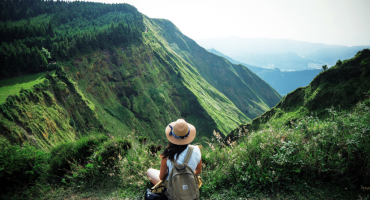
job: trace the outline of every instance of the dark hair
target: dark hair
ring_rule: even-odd
[[[164,158],[168,158],[172,161],[176,160],[174,158],[177,153],[176,159],[178,159],[179,155],[188,147],[188,144],[184,145],[177,145],[170,142],[169,142],[167,147],[165,149],[161,155]]]

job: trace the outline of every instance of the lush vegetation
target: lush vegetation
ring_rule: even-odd
[[[21,89],[29,89],[33,87],[33,86],[42,82],[45,80],[46,72],[39,72],[41,73],[30,74],[19,77],[15,77],[10,79],[6,79],[0,80],[1,93],[0,94],[0,103],[4,103],[5,102],[7,97],[11,95],[15,95],[18,94]]]
[[[207,191],[210,196],[214,190],[224,190],[228,193],[229,188],[233,188],[234,192],[229,195],[244,196],[245,187],[252,191],[264,191],[271,196],[276,196],[283,194],[293,194],[298,196],[302,194],[322,199],[316,192],[319,187],[330,186],[333,191],[325,199],[329,197],[335,199],[343,191],[359,191],[362,185],[370,185],[370,159],[369,155],[370,147],[369,142],[370,126],[369,122],[370,100],[359,103],[355,110],[351,112],[328,109],[329,117],[322,120],[314,116],[307,116],[289,124],[275,123],[267,123],[265,128],[254,131],[245,131],[241,128],[239,129],[238,142],[227,141],[216,145],[210,143],[211,148],[215,151],[208,152],[201,158],[209,171],[204,178],[209,179],[202,191]],[[218,149],[225,144],[229,147]],[[349,198],[341,196],[344,199]]]
[[[14,12],[7,10],[1,19],[2,50],[5,65],[1,67],[3,77],[13,76],[3,80],[0,90],[2,95],[3,103],[0,107],[0,129],[4,134],[0,136],[0,145],[29,143],[48,149],[59,143],[72,140],[79,134],[85,134],[93,130],[98,130],[114,136],[127,135],[133,131],[154,141],[164,142],[163,128],[170,122],[181,117],[198,127],[198,133],[201,137],[210,135],[214,129],[225,135],[240,124],[250,122],[250,119],[267,110],[279,101],[280,96],[275,90],[249,71],[238,67],[218,58],[196,45],[196,43],[185,36],[171,23],[165,20],[155,20],[145,17],[133,7],[126,4],[110,5],[81,2],[47,2],[14,1],[0,3],[7,8],[12,8]],[[33,72],[56,69],[56,73],[45,73],[35,80],[27,77],[34,77]],[[41,55],[44,64],[34,60],[38,56],[32,54],[33,49]],[[20,16],[22,7],[27,8],[27,16]],[[204,70],[212,67],[218,71],[211,74]],[[184,41],[175,39],[180,34]],[[203,62],[204,58],[215,62]],[[149,32],[143,32],[147,26]]]
[[[137,42],[141,41],[141,34],[145,29],[142,16],[135,7],[125,4],[117,4],[113,5],[105,4],[95,4],[83,2],[71,2],[71,3],[56,1],[35,1],[1,1],[0,6],[2,8],[0,27],[0,35],[2,42],[0,49],[0,62],[4,64],[0,72],[0,77],[12,76],[28,72],[36,72],[48,70],[48,64],[47,60],[59,61],[68,60],[74,57],[101,49],[105,49]]]
[[[204,184],[201,190],[202,197],[219,199],[265,195],[322,198],[338,198],[332,195],[357,195],[361,185],[368,186],[369,172],[369,100],[365,93],[369,92],[369,50],[360,51],[354,59],[337,62],[336,66],[319,74],[310,85],[290,93],[274,108],[265,112],[279,101],[281,96],[265,82],[245,67],[231,63],[206,51],[184,35],[169,21],[149,18],[141,14],[133,7],[126,4],[110,5],[80,2],[9,1],[0,3],[5,10],[1,14],[2,45],[1,49],[2,77],[12,76],[1,81],[0,93],[8,95],[0,106],[0,177],[8,186],[1,188],[1,198],[10,199],[36,198],[41,199],[83,197],[95,197],[104,198],[141,196],[150,183],[144,174],[148,167],[159,168],[159,151],[167,142],[163,131],[165,126],[178,118],[183,118],[197,127],[197,139],[193,142],[202,146],[203,173]],[[236,129],[239,124],[247,123],[264,111],[262,116]],[[31,73],[52,69],[56,71],[35,74]],[[223,140],[223,136],[233,130],[231,136]],[[48,60],[58,62],[48,65]],[[26,73],[27,76],[13,76]]]
[[[203,139],[206,146],[202,147],[203,170],[201,176],[204,183],[201,189],[201,198],[223,199],[240,197],[244,198],[261,197],[265,198],[312,199],[353,199],[359,196],[366,197],[370,192],[363,189],[370,184],[370,157],[370,136],[370,99],[359,103],[352,112],[328,109],[329,117],[322,120],[314,116],[307,116],[289,125],[281,124],[267,124],[268,128],[244,132],[241,128],[238,142],[227,141],[224,143],[220,134],[215,131],[213,137]],[[48,151],[38,150],[30,146],[10,146],[2,150],[0,156],[0,163],[2,167],[0,177],[8,182],[8,188],[2,188],[3,197],[23,198],[26,194],[31,198],[66,198],[71,195],[82,197],[91,196],[105,198],[120,197],[142,197],[144,189],[151,186],[145,174],[148,167],[159,168],[160,158],[155,146],[143,142],[145,138],[139,137],[133,133],[121,139],[117,138],[111,138],[95,133],[91,134],[73,142],[62,143]],[[23,192],[12,190],[14,186],[24,188]]]
[[[148,26],[151,30],[163,37],[174,52],[182,58],[180,61],[184,64],[190,65],[213,87],[222,93],[235,104],[236,107],[245,114],[248,118],[253,119],[270,108],[276,105],[281,98],[280,94],[263,80],[248,69],[239,65],[232,64],[224,59],[209,53],[188,37],[182,34],[174,24],[167,20],[152,20],[156,26]]]

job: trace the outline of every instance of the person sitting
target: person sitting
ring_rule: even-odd
[[[189,149],[189,145],[195,138],[196,134],[196,130],[194,126],[188,123],[182,119],[178,119],[178,120],[169,124],[165,129],[165,133],[167,138],[169,142],[168,145],[160,156],[161,158],[161,165],[160,170],[154,169],[152,168],[148,169],[146,173],[151,182],[155,185],[161,181],[168,181],[168,174],[171,170],[173,166],[171,162],[172,161],[178,164],[183,164],[186,155]],[[202,163],[200,150],[198,146],[194,146],[192,154],[188,163],[188,166],[193,170],[195,175],[199,175],[201,172]]]

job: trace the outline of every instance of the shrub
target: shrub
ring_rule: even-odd
[[[139,142],[144,145],[145,144],[147,143],[148,138],[143,136],[139,136],[138,139]]]
[[[84,166],[88,163],[89,158],[94,152],[94,151],[99,145],[108,140],[108,137],[104,135],[90,135],[86,137],[83,137],[79,140],[72,142],[63,143],[55,147],[51,151],[51,157],[49,161],[50,167],[50,173],[62,178],[63,175],[72,170],[71,165],[73,163],[78,163]]]
[[[47,165],[46,161],[48,157],[48,154],[42,150],[36,149],[35,147],[28,145],[24,145],[23,147],[16,145],[12,146],[6,147],[0,150],[0,177],[3,186],[6,186],[7,188],[27,186],[35,181],[40,175],[44,173]],[[1,187],[0,191],[2,193],[6,192],[5,187]]]
[[[164,147],[161,145],[156,145],[153,143],[149,143],[151,144],[147,145],[146,149],[149,154],[155,157],[156,156],[158,151],[159,151]]]
[[[129,141],[119,139],[115,141],[108,141],[102,145],[102,146],[98,152],[96,152],[97,160],[96,158],[94,163],[105,166],[105,167],[114,169],[117,173],[118,171],[115,165],[117,160],[118,160],[123,156],[126,154],[126,150],[131,149],[132,145]]]
[[[115,174],[115,175],[120,173],[120,168],[117,164],[126,154],[128,149],[132,149],[132,145],[129,141],[120,139],[114,140],[108,140],[108,137],[104,135],[91,135],[89,136],[83,137],[79,140],[61,144],[51,150],[50,169],[51,174],[57,176],[57,183],[61,182],[66,183],[71,183],[79,185],[86,185],[95,183],[109,175]]]

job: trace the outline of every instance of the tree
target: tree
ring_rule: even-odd
[[[44,71],[47,67],[48,62],[47,61],[44,55],[41,51],[37,50],[37,57],[39,65],[37,70],[40,71]]]
[[[42,46],[42,50],[41,51],[46,59],[51,59],[51,55],[49,51],[47,50],[49,49],[47,49],[43,47]]]
[[[327,65],[323,65],[322,67],[325,72],[327,69]]]
[[[336,62],[336,66],[338,66],[342,65],[342,61],[340,59]]]
[[[52,38],[54,37],[54,33],[53,29],[52,24],[53,23],[49,22],[47,30],[47,34]]]
[[[58,43],[54,42],[52,46],[52,48],[51,55],[52,59],[57,60],[58,56]]]

